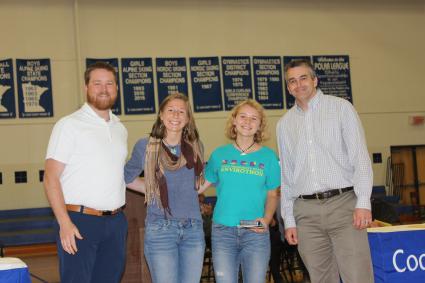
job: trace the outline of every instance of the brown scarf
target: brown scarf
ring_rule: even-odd
[[[196,179],[195,189],[199,191],[200,185],[204,183],[203,164],[203,151],[199,141],[196,141],[192,144],[182,139],[181,144],[181,153],[179,157],[173,155],[161,139],[150,137],[147,144],[144,170],[146,190],[145,201],[148,205],[156,202],[159,207],[165,209],[171,216],[168,200],[168,191],[166,179],[164,174],[165,170],[175,171],[185,166],[189,169],[194,168]]]

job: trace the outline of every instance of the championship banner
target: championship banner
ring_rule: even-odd
[[[197,58],[190,58],[190,64],[191,80],[193,99],[195,113],[196,112],[221,111],[223,108],[221,90],[220,76],[219,57],[199,57]]]
[[[402,283],[424,282],[425,276],[425,224],[407,225],[368,229],[368,234],[375,279],[375,283]],[[420,226],[420,228],[410,228],[413,226]],[[391,229],[397,229],[392,232]]]
[[[50,59],[16,59],[17,73],[18,100],[19,114],[20,119],[21,118],[52,117],[53,113],[52,88],[51,83],[51,74]]]
[[[313,63],[315,71],[319,81],[318,87],[322,90],[324,94],[331,95],[343,98],[353,103],[352,97],[351,84],[350,73],[349,56],[345,55],[333,55],[329,56],[313,56]]]
[[[292,108],[295,104],[295,99],[289,92],[286,85],[286,81],[285,84],[285,88],[286,104],[286,108],[288,109]],[[292,61],[296,60],[305,59],[312,61],[311,60],[310,56],[284,56],[283,59],[284,65],[284,69],[286,65]],[[285,76],[285,74],[282,75]]]
[[[15,118],[16,116],[15,98],[14,91],[13,67],[12,58],[5,60],[0,60],[0,119],[5,118]]]
[[[113,66],[116,72],[117,78],[117,83],[118,89],[117,94],[117,98],[114,104],[111,109],[114,114],[117,115],[121,115],[121,102],[120,87],[119,68],[118,63],[118,59],[116,58],[107,58],[109,59],[101,58],[86,58],[86,68],[95,63],[101,61],[101,62],[105,62]]]
[[[181,93],[188,96],[187,73],[186,58],[156,58],[156,71],[157,79],[158,93],[159,105],[168,95],[176,93]]]
[[[123,88],[124,106],[125,114],[148,114],[155,113],[155,98],[153,76],[152,58],[122,58],[121,61],[122,72]]]
[[[253,59],[254,84],[255,92],[255,97],[258,102],[266,109],[283,109],[283,86],[282,81],[281,60],[279,56],[254,56]]]
[[[225,110],[230,110],[240,102],[253,97],[252,96],[251,65],[250,57],[246,56],[241,57],[222,57],[222,66],[223,78],[224,92]]]

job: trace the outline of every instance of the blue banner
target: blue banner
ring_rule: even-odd
[[[188,96],[187,73],[186,58],[156,58],[156,71],[157,79],[158,93],[159,105],[168,95],[176,93],[181,93]]]
[[[285,88],[286,104],[286,108],[288,109],[292,108],[293,105],[295,105],[295,99],[289,92],[286,85],[286,80],[285,82]],[[284,56],[283,59],[284,64],[284,68],[290,62],[296,60],[304,59],[311,60],[310,56]],[[284,75],[285,77],[285,74]]]
[[[403,282],[409,283],[418,282],[424,282],[425,276],[425,230],[410,230],[412,231],[390,232],[368,232],[369,241],[374,272],[375,283],[383,283],[392,282],[390,283]]]
[[[281,59],[279,56],[253,56],[253,65],[255,93],[256,100],[266,109],[283,109],[283,86],[282,82]]]
[[[113,66],[116,72],[117,76],[117,87],[118,85],[117,97],[116,101],[112,107],[112,112],[116,115],[120,115],[121,113],[121,102],[120,87],[119,68],[118,63],[118,59],[116,58],[107,58],[109,59],[101,58],[103,59],[97,58],[86,58],[86,67],[87,67],[97,62],[102,61],[100,62],[105,62]]]
[[[19,112],[19,118],[53,117],[52,85],[51,87],[51,74],[50,59],[16,59],[17,71],[18,102]]]
[[[224,88],[224,92],[225,110],[230,110],[240,102],[253,97],[252,92],[251,64],[249,56],[243,56],[239,57],[222,57],[223,81]]]
[[[191,81],[194,107],[194,112],[221,111],[223,108],[221,91],[219,57],[198,57],[196,58],[190,58]]]
[[[0,119],[5,118],[15,118],[16,116],[15,98],[14,93],[13,64],[12,59],[5,60],[0,60]]]
[[[121,65],[122,69],[123,91],[125,114],[148,114],[155,113],[155,98],[153,76],[152,58],[121,58]]]
[[[349,56],[345,55],[331,55],[329,56],[313,56],[313,63],[316,74],[320,83],[318,85],[325,95],[331,95],[343,98],[353,103],[352,97],[350,73]]]

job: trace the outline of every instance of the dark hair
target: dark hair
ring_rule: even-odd
[[[182,139],[186,141],[193,142],[199,139],[199,135],[191,108],[188,97],[185,95],[180,93],[176,93],[167,96],[162,102],[159,107],[159,111],[155,122],[153,126],[151,131],[150,136],[155,138],[162,139],[165,137],[166,131],[165,127],[160,117],[161,114],[164,110],[167,104],[171,101],[177,99],[181,100],[185,102],[187,113],[188,119],[188,123],[184,127],[182,133]]]
[[[117,83],[117,75],[114,67],[108,63],[101,61],[97,61],[99,62],[96,62],[87,67],[87,68],[84,74],[85,85],[87,85],[89,84],[91,72],[97,69],[102,69],[106,70],[110,72],[114,75],[115,83]]]
[[[287,80],[287,74],[288,70],[296,67],[303,66],[304,66],[310,69],[310,73],[312,78],[316,78],[316,74],[313,66],[310,60],[308,59],[297,59],[291,61],[285,65],[284,70],[285,80]]]

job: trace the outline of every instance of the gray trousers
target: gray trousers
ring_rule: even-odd
[[[302,259],[308,270],[312,283],[339,283],[341,277],[344,283],[363,283],[374,282],[373,271],[367,234],[367,230],[358,230],[353,227],[353,213],[357,198],[352,191],[324,200],[307,200],[297,199],[294,204],[294,214],[297,226],[298,244],[298,249]]]

